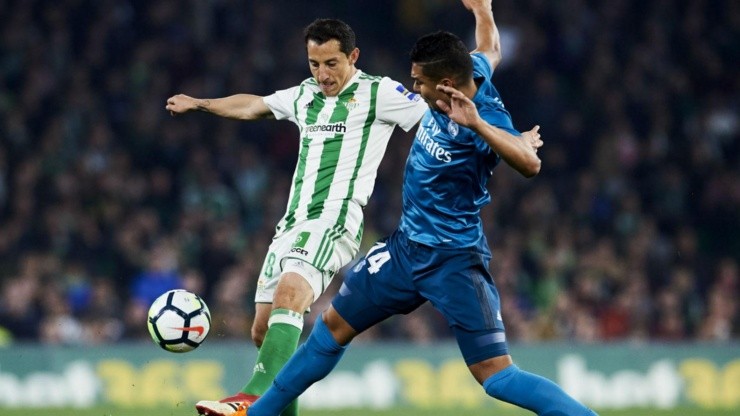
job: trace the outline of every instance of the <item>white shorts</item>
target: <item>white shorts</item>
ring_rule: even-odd
[[[306,279],[314,291],[314,301],[325,291],[334,275],[344,266],[354,259],[359,250],[359,242],[356,237],[347,233],[339,234],[334,229],[335,223],[322,220],[310,220],[296,226],[279,237],[275,238],[270,245],[258,279],[255,299],[255,303],[272,303],[280,275],[288,271],[298,273]]]

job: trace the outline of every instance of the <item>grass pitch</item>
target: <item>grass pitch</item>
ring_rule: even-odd
[[[26,416],[30,415],[59,416],[197,416],[192,407],[188,405],[173,408],[145,409],[138,408],[124,409],[120,408],[100,407],[85,409],[61,408],[0,408],[0,413],[4,416]],[[352,409],[330,411],[324,410],[301,410],[301,416],[495,416],[531,416],[535,413],[520,410],[498,409],[485,410],[447,409],[442,410],[407,408],[399,408],[388,410]],[[640,409],[598,411],[600,416],[735,416],[740,414],[740,409],[709,410],[694,408],[681,408],[672,410]]]

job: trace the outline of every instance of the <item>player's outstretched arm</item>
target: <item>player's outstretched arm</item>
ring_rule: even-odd
[[[533,177],[540,171],[541,161],[537,155],[537,149],[543,145],[539,132],[539,126],[535,126],[532,130],[522,133],[522,137],[517,137],[504,130],[491,125],[481,118],[473,102],[457,89],[437,84],[437,89],[444,92],[450,96],[450,104],[440,100],[436,101],[437,106],[458,124],[469,128],[481,136],[496,153],[509,165],[526,177]]]
[[[273,114],[263,101],[263,97],[249,94],[238,94],[222,98],[208,99],[202,99],[191,97],[183,94],[179,94],[169,98],[165,107],[172,115],[183,114],[195,110],[208,112],[223,117],[242,120],[253,120],[267,118],[272,118]]]
[[[462,0],[464,6],[474,14],[476,22],[475,36],[476,42],[476,49],[472,52],[479,52],[484,54],[488,59],[493,69],[495,69],[501,60],[501,52],[499,31],[498,30],[493,17],[491,0]]]

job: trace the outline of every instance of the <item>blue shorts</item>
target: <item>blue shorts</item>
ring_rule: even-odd
[[[411,241],[398,229],[390,236],[377,242],[362,260],[350,270],[332,304],[336,311],[359,333],[395,314],[408,314],[428,300],[443,315],[454,332],[460,349],[467,365],[475,364],[489,358],[508,354],[504,328],[500,312],[500,299],[488,267],[491,256],[487,248],[445,249],[434,248]]]

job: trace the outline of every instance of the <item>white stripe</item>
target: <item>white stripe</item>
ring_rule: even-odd
[[[286,314],[277,314],[270,317],[268,321],[268,327],[276,323],[279,323],[291,325],[297,328],[302,331],[303,329],[304,322],[302,317],[288,315]]]

